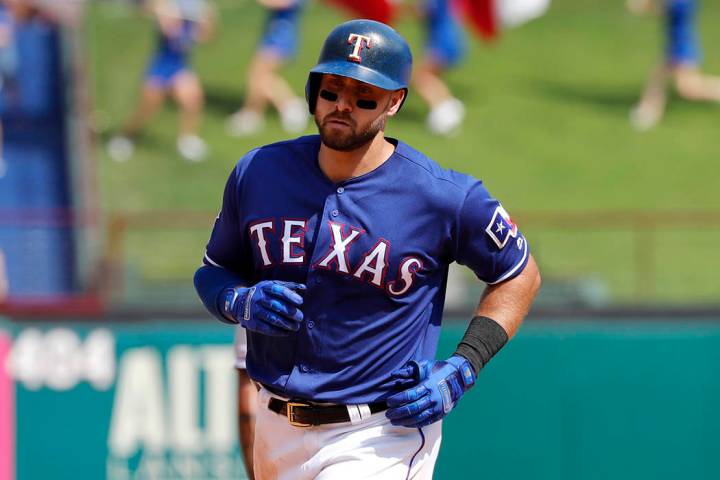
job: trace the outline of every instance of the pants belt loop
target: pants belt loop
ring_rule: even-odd
[[[370,406],[367,404],[360,404],[362,405],[358,405],[358,410],[359,408],[361,418],[362,420],[366,420],[368,418],[373,414],[370,410]]]
[[[355,405],[346,405],[346,409],[347,409],[351,424],[355,425],[361,422],[363,420],[362,419],[359,408]]]
[[[356,425],[362,422],[371,416],[370,408],[368,404],[361,404],[357,405],[347,405],[346,407],[350,418],[351,424]]]

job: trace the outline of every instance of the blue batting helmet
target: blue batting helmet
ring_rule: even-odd
[[[410,49],[404,38],[392,28],[380,22],[362,19],[349,21],[341,24],[331,31],[325,41],[316,66],[310,70],[305,90],[310,113],[314,113],[322,74],[332,74],[351,78],[387,90],[395,90],[404,89],[406,98],[412,67],[412,57]]]

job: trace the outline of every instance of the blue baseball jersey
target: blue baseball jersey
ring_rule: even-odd
[[[701,59],[701,51],[697,34],[696,24],[697,0],[666,0],[666,56],[669,63],[674,64],[697,65]]]
[[[148,81],[158,84],[160,86],[167,86],[172,80],[174,76],[183,71],[190,70],[188,58],[195,43],[197,24],[189,20],[182,20],[180,27],[176,35],[170,36],[159,30],[157,33],[157,47],[154,55],[146,72],[146,77]]]
[[[302,310],[305,318],[299,331],[287,337],[272,337],[248,331],[247,369],[250,376],[280,395],[316,401],[352,404],[382,400],[398,389],[389,374],[409,361],[434,358],[440,329],[449,264],[455,261],[471,268],[480,279],[492,285],[520,274],[530,255],[526,241],[499,202],[488,193],[480,180],[444,168],[404,143],[388,139],[397,146],[392,156],[374,171],[335,184],[324,175],[318,164],[320,137],[315,135],[265,146],[249,152],[232,170],[225,188],[222,208],[207,246],[205,263],[230,269],[250,284],[273,279],[306,283]]]
[[[259,46],[259,50],[271,53],[281,59],[287,59],[292,57],[296,54],[298,42],[299,30],[299,19],[303,4],[303,0],[297,0],[293,4],[286,8],[270,10],[269,12],[264,31],[260,40]]]
[[[424,0],[422,5],[425,16],[426,34],[425,48],[427,54],[437,63],[445,67],[450,67],[460,62],[467,52],[466,40],[462,25],[453,10],[451,0]]]

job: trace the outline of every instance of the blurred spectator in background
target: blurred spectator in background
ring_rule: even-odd
[[[434,133],[440,135],[448,135],[454,132],[461,124],[465,114],[464,104],[454,96],[442,78],[443,74],[462,60],[466,52],[466,38],[457,14],[453,9],[451,0],[420,0],[420,10],[426,33],[424,57],[417,63],[412,80],[415,88],[430,108],[427,120],[427,126]]]
[[[303,7],[304,0],[257,0],[261,5],[268,9],[268,18],[256,52],[247,71],[247,89],[244,105],[228,119],[227,128],[229,134],[235,136],[248,136],[256,133],[264,127],[264,113],[269,103],[278,111],[282,127],[287,133],[296,134],[305,130],[309,117],[305,100],[294,93],[288,84],[279,74],[279,69],[295,56],[298,43],[299,18]]]
[[[637,129],[642,131],[650,129],[660,121],[664,113],[667,101],[667,83],[671,81],[680,97],[688,100],[720,102],[720,77],[703,74],[699,68],[701,53],[697,34],[696,23],[698,2],[694,0],[628,0],[627,7],[631,12],[639,14],[662,10],[664,13],[666,45],[664,62],[653,71],[645,87],[639,102],[630,112],[630,123]]]
[[[153,0],[151,4],[152,13],[157,23],[157,48],[146,71],[140,102],[136,110],[124,127],[121,134],[112,138],[108,145],[108,152],[115,161],[125,161],[133,155],[135,137],[139,131],[162,105],[167,94],[171,93],[180,108],[179,133],[177,141],[177,150],[182,157],[190,161],[200,161],[204,159],[208,150],[205,142],[197,135],[204,102],[204,95],[201,83],[189,64],[190,53],[195,43],[207,41],[214,34],[215,12],[205,0]]]

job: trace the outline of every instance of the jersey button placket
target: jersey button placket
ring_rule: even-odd
[[[331,216],[333,217],[337,217],[339,215],[339,211],[337,209],[333,209],[331,212]]]

